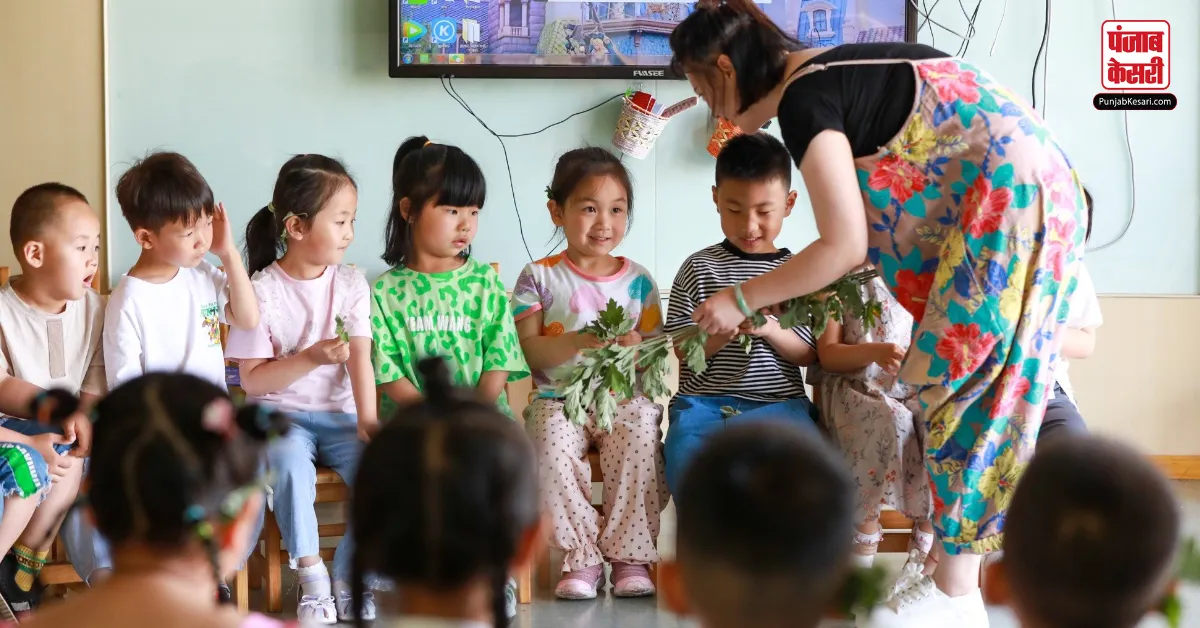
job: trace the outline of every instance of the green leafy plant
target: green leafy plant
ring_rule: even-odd
[[[335,317],[335,334],[344,342],[349,342],[350,337],[346,328],[345,321],[341,315]]]
[[[564,411],[569,419],[580,426],[586,423],[588,408],[594,409],[598,428],[610,431],[619,401],[631,399],[635,395],[640,371],[641,394],[653,399],[667,397],[671,394],[666,382],[672,348],[678,349],[682,360],[694,374],[705,372],[707,365],[704,347],[709,335],[694,326],[644,340],[635,345],[621,346],[614,343],[616,339],[630,333],[636,324],[614,300],[610,300],[594,321],[582,328],[579,333],[593,334],[607,345],[582,351],[579,363],[572,367],[557,392],[564,401]],[[841,321],[848,315],[863,319],[866,324],[873,325],[881,312],[881,303],[864,299],[858,287],[877,276],[874,270],[851,274],[838,280],[819,293],[788,300],[779,306],[779,323],[784,329],[801,325],[810,327],[815,335],[821,334],[830,318]],[[751,351],[753,339],[743,335],[739,341],[746,353]],[[756,327],[766,323],[765,315],[757,314],[751,318]]]
[[[837,610],[842,616],[851,616],[862,613],[867,613],[875,607],[885,602],[889,578],[887,571],[881,566],[876,565],[869,568],[857,568],[851,571],[842,587],[838,601]]]
[[[1200,547],[1195,538],[1189,538],[1182,544],[1178,572],[1178,579],[1182,582],[1194,584],[1200,582]],[[1177,591],[1171,591],[1163,600],[1158,610],[1164,617],[1171,628],[1179,628],[1182,624],[1183,607]]]

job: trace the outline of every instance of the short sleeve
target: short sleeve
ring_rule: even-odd
[[[822,131],[833,130],[846,133],[844,108],[839,97],[841,87],[838,81],[839,72],[819,71],[795,80],[787,89],[779,108],[780,135],[795,164],[799,166],[812,140]]]
[[[662,305],[659,289],[652,276],[642,268],[642,276],[649,283],[649,288],[642,297],[640,317],[637,324],[637,329],[644,339],[662,335],[664,328]]]
[[[1069,301],[1068,326],[1075,329],[1095,328],[1102,325],[1103,320],[1097,295],[1090,274],[1084,265],[1080,262],[1077,278],[1076,288]]]
[[[141,329],[134,321],[133,304],[122,282],[110,296],[106,309],[102,344],[105,373],[109,390],[114,389],[121,384],[144,374]]]
[[[201,269],[212,283],[216,294],[218,306],[219,319],[222,324],[228,324],[226,317],[226,311],[229,301],[228,282],[226,274],[223,270],[212,265],[205,261],[202,265]]]
[[[692,259],[688,258],[681,267],[674,278],[669,298],[668,309],[664,327],[665,333],[673,333],[689,326],[693,325],[692,315],[697,305],[697,283],[694,273]]]
[[[370,288],[364,274],[359,270],[347,268],[344,270],[351,273],[350,280],[350,289],[345,303],[347,308],[345,324],[347,333],[352,337],[372,337],[372,318]]]
[[[524,267],[517,280],[511,298],[511,312],[514,320],[519,321],[539,311],[543,310],[545,306],[543,295],[547,294],[543,281],[538,278],[538,271],[540,267],[536,264],[530,263]]]
[[[386,303],[389,280],[386,275],[376,279],[376,283],[370,294],[370,312],[373,343],[372,356],[372,363],[374,367],[376,383],[382,385],[404,378],[403,364],[411,363],[411,353],[408,344],[397,339],[391,326],[388,322],[391,313]]]
[[[230,326],[224,348],[225,357],[230,360],[273,359],[277,357],[268,326],[268,321],[271,317],[267,315],[266,309],[274,300],[265,298],[265,291],[269,291],[270,287],[266,284],[272,280],[266,275],[257,275],[253,285],[260,312],[258,324],[252,329],[240,329]]]
[[[481,340],[483,347],[483,362],[482,371],[505,371],[510,373],[508,381],[516,381],[529,376],[529,369],[521,349],[513,315],[509,308],[504,286],[497,273],[489,269],[490,280],[484,302],[488,305],[484,313],[485,320]]]
[[[816,340],[812,332],[808,327],[802,326],[797,326],[792,328],[792,331],[804,341],[807,345],[815,350],[816,348]]]

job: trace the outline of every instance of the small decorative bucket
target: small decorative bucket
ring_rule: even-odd
[[[731,122],[722,118],[718,118],[718,124],[716,129],[709,141],[707,148],[709,154],[716,158],[729,140],[743,133],[738,127]]]
[[[644,159],[651,149],[670,119],[647,112],[633,105],[628,98],[624,98],[622,110],[617,122],[612,141],[614,146],[620,151],[637,159]]]

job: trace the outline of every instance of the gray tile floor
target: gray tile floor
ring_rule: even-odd
[[[551,590],[536,586],[534,603],[519,608],[515,627],[524,628],[695,628],[695,624],[678,618],[662,606],[658,598],[633,599],[617,599],[606,596],[588,602],[568,602],[554,599]],[[1200,482],[1177,483],[1185,515],[1185,534],[1200,537]],[[1200,587],[1185,587],[1182,592],[1185,611],[1183,628],[1200,628]],[[674,550],[675,519],[673,506],[664,513],[660,545],[661,552],[668,557]],[[993,608],[990,612],[992,628],[1017,628],[1017,624],[1005,609]],[[884,564],[897,569],[903,561],[903,555],[881,555],[880,559]],[[1159,628],[1167,625],[1156,619],[1148,619],[1141,628]]]

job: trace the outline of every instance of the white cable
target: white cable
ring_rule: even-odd
[[[1002,7],[1001,14],[992,45],[990,46],[989,57],[994,55],[1000,33],[1005,19],[1008,0],[1004,0]]]

